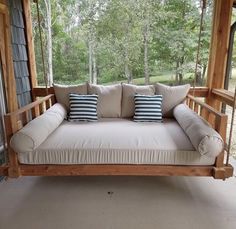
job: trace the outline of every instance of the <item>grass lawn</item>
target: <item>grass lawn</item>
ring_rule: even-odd
[[[175,74],[174,74],[171,72],[162,72],[164,73],[159,73],[159,75],[155,76],[151,76],[150,79],[150,84],[153,84],[158,82],[166,84],[174,84],[175,80]],[[144,85],[145,83],[145,78],[141,77],[143,78],[137,78],[133,79],[132,83],[136,85]],[[190,73],[186,74],[185,73],[183,81],[187,83],[192,83],[193,81],[192,77],[191,79],[192,74]],[[127,83],[127,80],[124,79],[124,80],[113,82],[105,83],[103,84],[107,85],[115,83]]]

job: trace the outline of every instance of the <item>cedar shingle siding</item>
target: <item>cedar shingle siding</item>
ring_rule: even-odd
[[[31,96],[31,89],[29,77],[28,61],[28,57],[26,45],[25,27],[24,22],[24,15],[22,4],[22,0],[9,0],[9,5],[11,20],[12,47],[13,53],[14,73],[15,73],[17,93],[18,104],[20,108],[21,107],[24,106],[28,104],[32,101]]]

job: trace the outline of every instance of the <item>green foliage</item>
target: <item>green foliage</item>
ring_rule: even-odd
[[[81,0],[51,0],[52,12],[53,67],[54,77],[54,82],[73,84],[91,80],[91,75],[89,71],[91,63],[89,59],[91,48],[96,62],[95,68],[99,83],[105,84],[113,82],[127,81],[128,75],[132,78],[134,83],[140,84],[144,84],[144,32],[148,40],[147,46],[148,52],[148,65],[150,78],[150,82],[159,81],[175,84],[193,80],[198,39],[200,16],[200,12],[199,1],[190,0]],[[212,14],[212,1],[207,1],[207,7],[204,19],[199,66],[199,71],[206,70],[208,59]],[[37,25],[37,18],[35,5],[33,7],[32,12],[37,68],[39,84],[43,84],[43,75],[39,36]],[[45,31],[47,29],[44,21],[47,16],[45,9],[44,1],[39,1],[40,5],[41,20],[45,50],[45,57],[47,60],[46,39]],[[204,82],[204,76],[202,71],[201,76],[202,80],[199,84]],[[168,71],[168,74],[159,74]],[[92,44],[92,48],[88,46]]]

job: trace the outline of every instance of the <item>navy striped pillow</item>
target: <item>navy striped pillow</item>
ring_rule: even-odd
[[[97,113],[97,104],[98,96],[96,95],[82,95],[71,93],[69,96],[70,106],[69,121],[96,121],[98,120]]]
[[[135,110],[134,121],[139,122],[161,122],[162,120],[162,95],[155,95],[151,96],[143,95],[136,94],[134,97],[135,105]]]

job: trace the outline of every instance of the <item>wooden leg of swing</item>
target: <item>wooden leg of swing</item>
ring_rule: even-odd
[[[230,165],[226,166],[220,168],[214,167],[213,170],[213,177],[216,179],[220,179],[225,180],[225,179],[233,176],[233,167]]]
[[[11,178],[17,178],[21,176],[21,173],[18,161],[17,154],[10,148],[8,149],[9,161],[8,176]]]
[[[21,174],[18,159],[17,154],[10,146],[10,141],[13,132],[17,132],[14,130],[17,130],[17,121],[10,116],[5,116],[4,118],[5,124],[7,141],[8,149],[8,155],[9,165],[8,172],[8,176],[12,178],[18,178]]]
[[[213,177],[216,179],[221,179],[225,180],[226,176],[225,178],[225,174],[226,172],[224,167],[219,168],[215,167],[214,166],[213,173]]]
[[[213,177],[216,179],[221,179],[225,180],[225,179],[233,176],[233,167],[229,164],[230,165],[225,165],[224,162],[224,152],[222,152],[216,159],[215,167],[213,169]]]
[[[215,166],[213,170],[213,177],[216,179],[223,179],[223,181],[226,177],[225,176],[224,159],[224,152],[225,151],[221,152],[220,156],[219,154],[218,157],[216,159]]]

